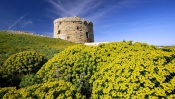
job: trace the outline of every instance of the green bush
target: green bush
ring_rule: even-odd
[[[14,87],[3,87],[5,88],[0,88],[0,99],[2,99],[4,95],[10,91],[16,91],[16,88]]]
[[[42,66],[46,61],[47,63],[47,61],[46,57],[36,52],[32,51],[24,51],[26,52],[21,52],[13,55],[8,58],[4,63],[2,67],[3,77],[5,78],[9,78],[9,81],[7,82],[18,83],[19,83],[20,79],[25,75],[32,73],[36,73]]]
[[[168,99],[174,99],[175,97],[175,56],[173,53],[161,51],[162,50],[155,50],[148,48],[144,50],[139,48],[141,48],[140,44],[134,44],[135,48],[126,48],[127,52],[121,51],[110,64],[107,64],[99,69],[99,71],[97,72],[91,77],[90,82],[92,85],[92,92],[91,97],[95,99],[98,98],[102,98],[111,99],[115,98],[128,99],[163,99],[161,98]],[[146,45],[145,47],[150,47]],[[141,50],[136,50],[139,49]]]
[[[175,65],[174,61],[175,57],[174,53],[170,52],[163,51],[156,47],[148,45],[144,43],[140,43],[136,42],[137,43],[132,44],[132,40],[128,42],[120,42],[104,44],[100,44],[99,46],[92,46],[78,45],[70,47],[58,54],[47,62],[37,73],[43,81],[43,82],[59,80],[62,79],[70,82],[74,84],[77,88],[81,90],[81,94],[86,95],[86,97],[99,98],[141,98],[146,97],[152,98],[157,97],[159,98],[174,97],[173,94],[175,89],[173,81],[174,81],[174,76],[175,70],[173,69]],[[169,88],[165,86],[171,86],[171,89],[162,90],[165,94],[161,93],[162,95],[158,94],[154,90],[162,91],[161,88]],[[151,94],[146,94],[148,93],[144,91],[148,89],[151,91]],[[162,78],[167,80],[159,80]],[[165,75],[160,73],[166,73]],[[142,79],[146,79],[145,81]],[[146,82],[148,79],[148,83]],[[152,77],[154,78],[147,78]]]
[[[41,79],[37,78],[37,75],[33,74],[29,74],[31,75],[26,75],[26,76],[22,78],[22,80],[19,85],[19,87],[25,87],[30,86],[35,84],[39,84],[41,81]]]
[[[60,81],[50,82],[39,84],[37,84],[27,87],[16,90],[12,90],[8,91],[5,92],[0,90],[0,94],[3,93],[2,95],[4,99],[12,98],[13,99],[83,99],[86,97],[82,95],[81,94],[79,91],[77,91],[76,87],[69,82],[68,82],[61,80]]]
[[[70,47],[61,52],[56,55],[45,64],[37,73],[43,80],[44,82],[57,80],[59,79],[63,79],[71,82],[75,82],[80,79],[81,74],[84,74],[83,79],[88,80],[90,79],[92,75],[96,72],[102,67],[107,64],[111,63],[116,57],[122,53],[127,53],[128,50],[131,50],[136,52],[140,50],[141,51],[146,51],[147,49],[152,50],[159,50],[154,47],[150,46],[149,46],[145,44],[135,43],[133,46],[131,41],[127,42],[121,42],[105,44],[102,44],[98,46],[93,46],[77,45]]]
[[[44,82],[57,80],[62,79],[69,81],[76,81],[76,79],[79,79],[80,74],[84,72],[87,74],[88,72],[90,77],[91,73],[86,70],[82,69],[85,67],[89,67],[89,69],[92,68],[93,65],[87,64],[83,64],[83,61],[88,61],[86,60],[90,57],[88,53],[89,52],[87,48],[86,46],[82,45],[76,45],[78,46],[71,47],[62,52],[61,53],[56,55],[55,57],[50,60],[39,70],[37,74],[42,78]],[[87,50],[83,50],[86,49],[87,49]]]

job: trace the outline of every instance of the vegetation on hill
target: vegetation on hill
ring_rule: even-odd
[[[36,74],[35,73],[27,75],[24,77],[18,86],[0,88],[0,98],[38,98],[38,99],[42,98],[55,99],[55,98],[62,99],[78,99],[87,98],[98,99],[103,98],[108,99],[117,98],[136,99],[140,98],[151,99],[156,99],[160,98],[171,99],[175,98],[175,47],[168,47],[160,48],[143,43],[135,42],[137,43],[132,43],[132,41],[124,42],[118,42],[103,44],[97,46],[93,46],[77,45],[69,47],[57,54],[53,56],[53,54],[47,57],[52,57],[40,68]],[[48,48],[47,46],[51,46],[50,43],[46,46],[42,46],[44,48]],[[32,50],[37,49],[34,47],[26,49]],[[10,65],[12,70],[16,66]],[[47,53],[51,53],[46,51],[45,55],[47,56]],[[1,73],[0,71],[0,76],[5,76]],[[72,45],[70,42],[68,45]],[[39,52],[43,51],[37,50]],[[35,61],[34,64],[38,62]]]
[[[80,90],[82,95],[86,95],[86,97],[99,98],[131,98],[170,98],[175,97],[174,93],[175,91],[175,53],[173,50],[167,51],[163,51],[157,47],[148,45],[143,43],[136,43],[132,44],[132,42],[117,42],[119,43],[100,44],[102,45],[90,47],[92,46],[77,45],[70,47],[58,54],[47,62],[37,73],[41,79],[45,82],[50,81],[50,82],[55,81],[64,80],[72,83],[77,86],[77,90]]]
[[[47,58],[41,54],[38,53],[33,51],[23,51],[25,52],[20,52],[10,56],[4,63],[3,66],[2,65],[0,71],[3,75],[2,79],[8,79],[6,80],[2,80],[1,78],[1,80],[3,83],[3,85],[1,85],[2,83],[0,85],[1,86],[8,85],[12,86],[11,85],[15,86],[14,85],[18,86],[21,81],[21,80],[23,77],[23,76],[32,74],[33,73],[35,74],[42,66],[44,64],[47,62]]]
[[[14,87],[9,87],[1,88],[0,91],[0,98],[7,99],[85,99],[85,96],[81,95],[81,94],[72,83],[64,81],[65,80],[58,80],[60,81],[48,82],[40,84],[36,84],[31,86],[19,89],[18,90]]]
[[[75,43],[69,42],[64,40],[52,38],[39,36],[33,35],[22,34],[18,34],[6,32],[0,32],[0,65],[1,67],[3,63],[10,55],[23,51],[35,51],[39,52],[43,54],[48,58],[55,56],[53,55],[61,51],[69,46],[74,45],[75,45]]]

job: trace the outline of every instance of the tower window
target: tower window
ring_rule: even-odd
[[[57,34],[60,34],[60,30],[59,30]]]
[[[90,33],[86,32],[86,38],[89,38],[89,34]]]
[[[68,39],[71,37],[67,36],[67,40]]]
[[[79,29],[78,25],[77,27],[77,31]]]

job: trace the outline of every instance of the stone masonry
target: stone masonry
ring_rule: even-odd
[[[74,17],[69,17],[59,18],[54,20],[54,38],[58,38],[74,42],[79,43],[83,43],[94,42],[93,24],[93,23],[89,21],[87,21],[85,20],[76,16]]]

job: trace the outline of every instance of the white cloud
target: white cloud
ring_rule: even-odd
[[[123,8],[129,7],[133,7],[132,5],[136,3],[139,0],[117,0],[113,1],[105,0],[47,0],[52,6],[54,8],[48,10],[55,15],[62,17],[71,16],[80,16],[89,20],[96,20],[97,18],[105,16],[106,14],[112,10],[116,12]]]
[[[17,26],[18,30],[20,27],[20,29],[25,27],[31,24],[33,24],[33,21],[29,20],[26,20],[25,17],[29,14],[26,14],[22,16],[21,17],[14,21],[14,23],[9,26],[8,29],[8,30],[15,29]]]
[[[12,29],[14,27],[20,22],[22,21],[20,20],[22,20],[29,14],[26,14],[24,15],[19,18],[12,24],[8,27],[8,30]]]
[[[34,23],[30,20],[24,20],[26,21],[22,22],[22,28],[23,28],[31,24],[32,24]]]
[[[29,21],[26,21],[25,25],[26,23],[26,25],[30,24],[34,24],[33,23],[31,20],[27,20]]]

